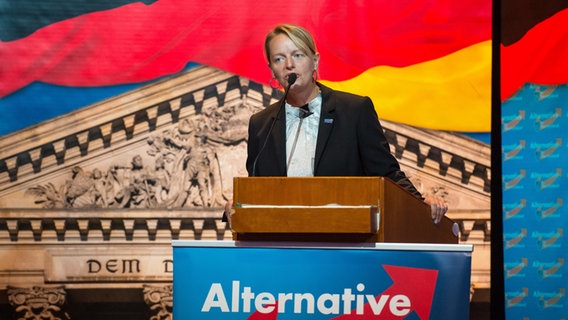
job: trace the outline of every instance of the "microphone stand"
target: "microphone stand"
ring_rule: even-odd
[[[256,168],[257,162],[268,141],[276,121],[279,117],[281,111],[284,107],[287,95],[290,88],[295,82],[297,78],[297,74],[293,73],[291,73],[288,77],[287,81],[289,85],[285,88],[285,92],[281,103],[278,111],[270,126],[269,130],[261,148],[258,153],[254,160],[252,169],[251,176],[256,176]]]

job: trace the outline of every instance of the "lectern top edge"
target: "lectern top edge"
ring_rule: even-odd
[[[343,248],[367,250],[381,250],[404,251],[423,251],[446,252],[460,252],[469,253],[473,252],[474,248],[473,244],[440,244],[418,243],[347,243],[343,242],[339,243],[321,242],[279,242],[247,241],[230,241],[226,240],[220,241],[196,240],[172,240],[172,247],[188,247],[199,248],[232,247],[236,248],[241,247],[249,247],[268,248],[272,247],[285,248],[305,248],[328,249],[339,249]]]

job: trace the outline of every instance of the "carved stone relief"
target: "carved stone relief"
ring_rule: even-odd
[[[237,130],[233,128],[246,128],[248,117],[256,110],[244,104],[233,106],[205,106],[201,113],[191,118],[182,119],[177,125],[152,135],[146,141],[147,145],[145,154],[135,154],[129,163],[115,164],[109,167],[99,167],[89,170],[80,166],[73,167],[66,182],[58,185],[51,183],[35,186],[28,189],[26,194],[35,198],[35,203],[44,208],[54,209],[67,208],[171,208],[216,207],[223,206],[227,198],[223,191],[223,179],[218,150],[246,142],[246,130]]]

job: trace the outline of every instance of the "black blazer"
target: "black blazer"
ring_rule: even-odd
[[[322,96],[322,104],[314,163],[314,176],[382,176],[390,178],[421,199],[420,194],[400,169],[398,162],[390,152],[389,145],[387,141],[372,102],[369,98],[334,90],[318,83]],[[249,124],[248,154],[246,165],[249,176],[286,176],[286,143],[285,138],[286,118],[282,100],[251,116]],[[272,131],[267,139],[272,124]],[[266,140],[266,145],[262,148]]]

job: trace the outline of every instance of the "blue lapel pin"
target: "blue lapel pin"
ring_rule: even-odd
[[[332,124],[334,120],[334,119],[329,118],[325,118],[324,121],[324,123],[328,124]]]

